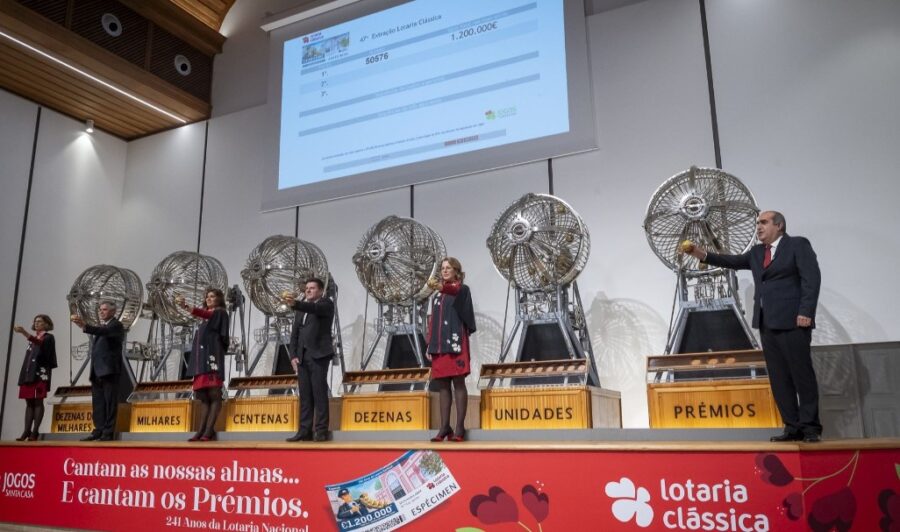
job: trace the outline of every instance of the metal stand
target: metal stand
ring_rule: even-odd
[[[687,344],[686,329],[689,316],[693,313],[731,311],[739,323],[744,336],[732,340],[738,344],[748,343],[754,349],[759,349],[759,345],[744,316],[737,289],[738,285],[734,271],[729,270],[707,274],[693,279],[687,279],[683,271],[679,271],[676,282],[676,300],[673,307],[673,313],[668,332],[665,354],[681,353],[683,345]],[[693,300],[689,296],[690,292],[689,288],[693,290]],[[695,345],[701,342],[691,342]]]
[[[420,335],[424,337],[425,331],[425,316],[426,308],[423,304],[413,301],[408,307],[379,303],[378,317],[375,324],[376,336],[363,359],[361,368],[364,372],[368,366],[381,338],[386,335],[385,355],[381,369],[395,369],[388,366],[388,356],[394,337],[398,335],[403,335],[407,337],[419,367],[425,367],[424,351],[421,344],[413,339]]]
[[[160,320],[154,315],[150,325],[150,332],[148,336],[148,344],[159,354],[152,367],[149,381],[153,382],[170,380],[167,371],[168,360],[173,352],[177,353],[179,364],[179,368],[184,365],[183,354],[190,350],[190,341],[192,329],[186,335],[183,327],[180,333],[175,331],[175,326]],[[180,372],[174,378],[178,379]],[[143,369],[140,374],[143,376]]]
[[[331,299],[334,305],[334,316],[332,326],[332,336],[334,344],[335,357],[332,360],[332,372],[334,367],[339,365],[341,373],[341,378],[342,382],[346,371],[345,364],[343,343],[339,316],[338,299],[338,286],[333,277],[329,272],[330,281],[325,296]],[[329,396],[331,396],[331,388],[329,385],[328,390]],[[333,377],[333,372],[329,379],[329,383]]]
[[[600,386],[599,375],[587,327],[577,282],[573,282],[566,286],[558,286],[554,292],[523,292],[516,288],[516,321],[509,335],[502,346],[499,362],[504,363],[517,336],[519,340],[516,357],[516,363],[528,360],[549,360],[562,358],[562,352],[569,359],[585,359],[588,363],[588,385]],[[555,324],[563,342],[550,352],[543,348],[540,353],[529,353],[528,329]],[[569,384],[570,377],[565,377],[565,383]],[[489,387],[494,385],[491,381]]]
[[[229,315],[229,321],[231,325],[230,337],[234,337],[234,330],[236,326],[234,318],[236,313],[239,319],[240,343],[237,347],[237,350],[233,352],[235,364],[235,370],[239,374],[246,369],[248,370],[245,376],[249,375],[249,370],[247,367],[247,343],[245,331],[245,321],[244,308],[245,298],[238,285],[234,285],[228,292],[227,300]]]

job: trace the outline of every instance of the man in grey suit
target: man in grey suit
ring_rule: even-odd
[[[328,367],[334,354],[333,338],[331,329],[334,318],[334,303],[324,295],[324,282],[316,277],[307,281],[305,285],[305,300],[297,301],[291,297],[285,298],[285,302],[295,311],[290,346],[291,363],[298,376],[300,408],[300,422],[298,432],[286,441],[328,441],[329,405],[327,374]]]
[[[122,351],[125,334],[123,325],[116,317],[117,305],[111,301],[103,301],[99,306],[99,326],[88,325],[79,317],[73,317],[72,322],[87,334],[92,336],[90,349],[91,363],[90,379],[92,391],[92,411],[94,430],[81,441],[110,441],[114,439],[118,400],[117,385],[122,366]]]
[[[751,270],[755,285],[753,327],[759,328],[772,392],[785,426],[783,434],[770,438],[774,442],[801,441],[810,443],[819,441],[822,429],[818,412],[818,386],[810,354],[811,332],[815,325],[815,317],[821,279],[816,255],[807,238],[786,235],[786,220],[780,212],[766,211],[759,215],[757,221],[757,237],[760,243],[742,255],[727,255],[708,253],[697,245],[687,252],[707,264],[726,268]]]

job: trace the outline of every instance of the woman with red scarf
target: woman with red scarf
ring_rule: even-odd
[[[465,380],[470,371],[469,335],[476,331],[475,319],[470,290],[463,282],[465,275],[458,259],[446,256],[441,262],[441,280],[430,278],[428,284],[435,292],[432,302],[432,308],[428,323],[427,357],[432,363],[431,375],[434,382],[438,383],[441,419],[441,427],[438,433],[431,441],[438,442],[448,438],[452,441],[459,442],[465,440],[465,428],[464,423],[467,406],[467,392]],[[452,401],[456,406],[456,425],[452,431],[449,422]]]

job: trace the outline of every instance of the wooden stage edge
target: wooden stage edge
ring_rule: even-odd
[[[869,438],[859,439],[825,440],[819,443],[777,443],[754,441],[731,441],[709,442],[687,441],[595,441],[591,442],[539,441],[469,441],[457,443],[437,443],[415,440],[383,441],[356,441],[348,442],[334,441],[321,443],[303,442],[294,443],[266,441],[219,441],[202,443],[163,441],[120,441],[104,442],[48,441],[26,442],[0,441],[0,447],[22,446],[39,447],[155,448],[201,450],[205,449],[218,450],[226,449],[323,450],[351,451],[358,450],[397,450],[430,449],[446,451],[576,451],[659,452],[736,452],[753,451],[808,452],[850,450],[900,449],[900,438]]]

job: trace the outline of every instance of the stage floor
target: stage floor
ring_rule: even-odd
[[[80,442],[81,434],[49,434],[34,442],[0,442],[0,444],[29,445],[78,446],[220,448],[321,449],[438,449],[445,451],[457,448],[496,450],[596,450],[629,451],[695,450],[708,451],[756,451],[874,449],[900,449],[900,438],[836,439],[810,444],[800,442],[772,443],[768,439],[782,431],[774,429],[585,429],[581,430],[472,430],[467,432],[467,442],[429,442],[435,431],[333,431],[328,442],[289,442],[283,441],[293,433],[281,432],[219,432],[217,441],[205,442],[186,442],[193,433],[121,433],[114,442]]]

